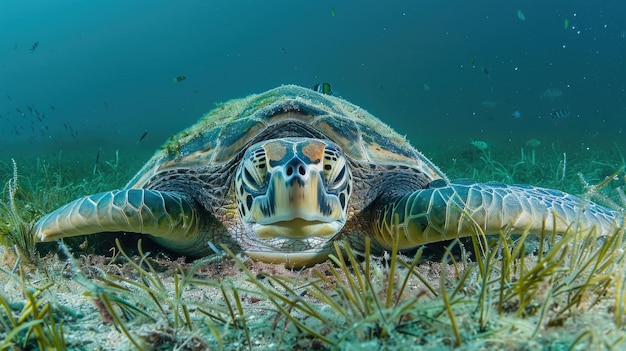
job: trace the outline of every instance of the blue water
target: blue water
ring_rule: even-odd
[[[561,139],[575,142],[614,141],[623,145],[626,125],[626,24],[623,19],[626,8],[624,1],[460,1],[244,1],[222,0],[147,1],[7,0],[0,3],[0,155],[3,161],[27,150],[35,151],[80,150],[95,155],[99,148],[111,149],[134,146],[145,131],[149,132],[139,146],[152,149],[163,143],[168,136],[189,126],[218,102],[289,83],[310,86],[326,80],[344,98],[362,106],[409,137],[418,148],[439,143],[468,143],[470,139],[513,144],[531,137],[550,142]],[[562,97],[540,99],[540,94],[547,88],[562,90]],[[549,114],[556,109],[572,112],[567,118],[555,119]],[[185,75],[186,80],[175,83],[172,78]],[[513,111],[519,111],[522,118],[512,118]]]

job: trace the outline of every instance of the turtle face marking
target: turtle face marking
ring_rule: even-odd
[[[236,195],[240,217],[249,236],[250,228],[257,238],[249,237],[248,239],[277,251],[290,252],[320,248],[334,237],[343,227],[347,219],[348,205],[352,188],[351,174],[345,157],[340,147],[329,141],[306,138],[284,138],[261,142],[250,147],[245,154],[237,170],[235,178]]]

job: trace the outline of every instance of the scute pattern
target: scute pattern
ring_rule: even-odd
[[[340,146],[346,155],[361,162],[383,165],[388,164],[393,165],[404,164],[417,169],[432,179],[445,179],[445,175],[431,162],[417,151],[399,134],[363,109],[346,101],[332,96],[319,94],[309,89],[287,84],[264,93],[251,95],[245,98],[232,100],[222,104],[202,118],[193,126],[172,137],[137,174],[128,184],[126,188],[142,188],[154,175],[167,169],[178,168],[198,169],[202,167],[236,161],[246,146],[269,137],[283,137],[295,132],[282,130],[280,126],[287,125],[291,128],[300,128],[296,133],[305,137],[308,131],[311,137],[331,140]]]

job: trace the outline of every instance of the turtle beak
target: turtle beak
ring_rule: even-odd
[[[324,187],[323,174],[310,165],[306,164],[296,156],[282,168],[276,170],[272,173],[266,194],[255,199],[251,210],[251,219],[255,226],[255,232],[260,239],[269,239],[275,237],[298,239],[314,236],[328,238],[333,236],[345,225],[345,216],[338,196],[327,193]]]

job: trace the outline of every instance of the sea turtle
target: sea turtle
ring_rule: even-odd
[[[374,251],[388,250],[396,239],[400,249],[412,248],[422,244],[481,233],[537,233],[541,231],[564,233],[571,225],[596,234],[607,234],[621,228],[624,215],[593,203],[583,204],[580,198],[560,191],[530,186],[472,182],[467,180],[449,181],[437,167],[388,126],[361,108],[342,99],[297,86],[289,85],[221,104],[188,129],[170,138],[123,189],[90,195],[76,200],[41,218],[35,226],[36,235],[44,241],[98,232],[130,232],[148,234],[160,245],[188,256],[210,255],[220,243],[265,262],[281,262],[291,266],[309,265],[326,259],[334,240],[347,238],[352,245],[362,248],[365,236],[371,236]]]

